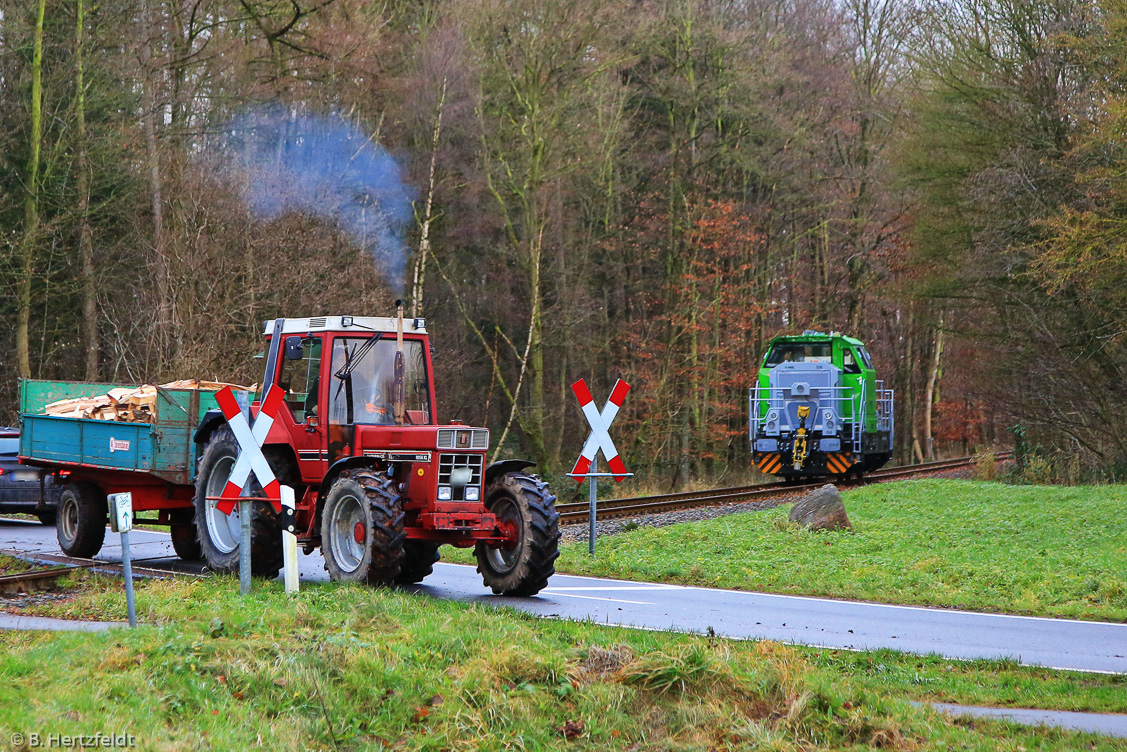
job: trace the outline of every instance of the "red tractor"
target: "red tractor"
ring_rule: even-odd
[[[453,422],[441,426],[436,417],[431,350],[423,319],[404,320],[401,307],[398,318],[338,316],[279,319],[267,323],[268,349],[262,395],[274,384],[284,390],[284,404],[268,433],[263,451],[280,482],[295,488],[297,537],[307,554],[320,545],[331,580],[379,584],[420,582],[431,572],[442,544],[475,548],[478,571],[495,594],[531,596],[545,587],[558,555],[559,520],[554,497],[545,482],[527,470],[535,463],[519,459],[486,464],[490,431]],[[196,429],[195,518],[200,554],[214,571],[237,571],[241,525],[237,511],[228,516],[215,507],[240,450],[221,412],[209,411]],[[252,567],[257,574],[275,577],[282,563],[281,517],[269,502],[257,499],[252,505]],[[255,416],[259,407],[257,400],[249,408]],[[246,495],[262,496],[251,487]]]

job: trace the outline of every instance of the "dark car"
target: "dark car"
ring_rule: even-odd
[[[55,525],[56,509],[62,489],[49,475],[41,480],[39,471],[35,468],[20,464],[18,460],[19,442],[19,430],[14,428],[0,428],[0,512],[35,514],[44,524]]]

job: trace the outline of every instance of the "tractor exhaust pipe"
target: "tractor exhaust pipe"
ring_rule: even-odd
[[[394,363],[393,409],[395,424],[401,426],[405,424],[405,369],[403,348],[404,300],[396,300],[397,314],[397,348]]]

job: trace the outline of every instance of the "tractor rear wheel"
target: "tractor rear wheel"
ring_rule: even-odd
[[[96,485],[83,482],[71,482],[64,487],[58,503],[56,518],[57,539],[63,552],[69,556],[88,558],[95,556],[100,550],[105,538],[108,516],[106,497]]]
[[[217,509],[215,501],[208,501],[207,497],[217,497],[222,494],[239,454],[239,447],[230,428],[225,425],[212,433],[198,463],[195,485],[194,507],[198,541],[203,559],[211,571],[225,573],[237,573],[239,566],[239,550],[241,539],[241,519],[238,504],[229,516]],[[274,579],[282,566],[281,520],[269,502],[255,500],[251,505],[251,562],[253,575]],[[249,496],[261,496],[261,489],[252,478],[247,488]],[[280,476],[285,472],[271,462],[272,469],[283,484],[287,481]]]
[[[479,543],[475,547],[477,570],[482,576],[484,584],[499,595],[522,596],[534,595],[546,586],[548,578],[554,573],[554,562],[559,554],[559,516],[555,508],[556,498],[538,476],[519,472],[510,472],[495,479],[485,488],[485,505],[498,519],[499,524],[513,528],[517,534],[516,542],[508,548]]]
[[[322,547],[326,570],[333,581],[360,582],[375,585],[388,585],[397,581],[405,555],[405,542],[403,501],[391,479],[374,470],[344,470],[333,482],[324,502],[321,525]]]
[[[395,582],[401,584],[412,584],[419,583],[433,572],[433,565],[440,560],[439,545],[434,543],[423,541],[408,540],[405,544],[405,554],[401,566],[400,574],[395,578]]]

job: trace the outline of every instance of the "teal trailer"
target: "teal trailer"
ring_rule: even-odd
[[[70,556],[93,556],[100,548],[105,532],[107,494],[131,492],[134,512],[157,511],[157,524],[170,524],[178,553],[192,553],[196,536],[193,515],[194,480],[198,448],[193,435],[207,412],[218,408],[214,392],[191,389],[157,387],[151,423],[83,419],[45,414],[46,405],[60,400],[104,395],[113,389],[135,385],[35,380],[22,380],[20,392],[21,435],[19,455],[22,463],[39,468],[64,486],[57,515],[60,544]]]

